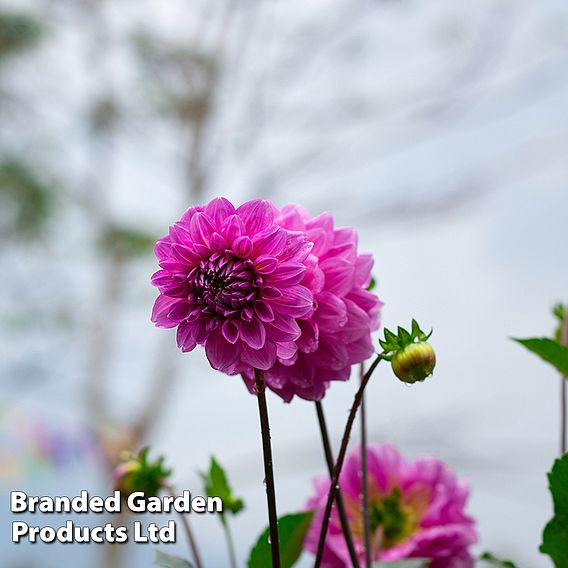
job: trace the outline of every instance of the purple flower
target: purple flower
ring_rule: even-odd
[[[279,358],[288,359],[297,349],[297,341],[302,335],[300,324],[310,319],[314,311],[313,293],[302,282],[307,271],[306,259],[313,245],[304,231],[291,231],[275,223],[275,206],[267,201],[256,200],[245,203],[237,209],[226,199],[218,197],[205,206],[192,207],[169,229],[169,234],[158,241],[155,250],[161,269],[152,276],[152,283],[161,292],[153,307],[152,320],[158,327],[177,328],[177,344],[184,351],[192,351],[198,344],[204,346],[209,361],[214,368],[229,374],[271,369]]]
[[[369,447],[367,453],[369,492],[369,511],[373,561],[394,561],[412,557],[432,559],[431,568],[471,568],[474,563],[468,548],[477,541],[477,537],[474,520],[464,512],[469,490],[464,483],[458,481],[445,464],[433,458],[421,458],[412,463],[405,461],[394,447],[386,444]],[[358,449],[347,457],[340,479],[340,487],[345,501],[350,526],[360,560],[364,563],[363,544],[363,522],[361,506],[360,450]],[[339,518],[334,506],[325,546],[322,566],[329,568],[343,568],[351,565],[341,528]],[[308,503],[309,509],[314,509],[316,513],[305,542],[306,548],[314,554],[317,548],[323,512],[329,487],[329,478],[320,478],[315,481],[316,494]]]
[[[332,216],[328,212],[312,218],[301,206],[289,205],[276,212],[276,222],[286,230],[305,233],[312,247],[310,253],[304,261],[307,268],[301,283],[314,295],[314,311],[311,317],[298,322],[301,334],[294,342],[281,346],[277,363],[264,376],[266,385],[288,402],[296,395],[308,400],[321,400],[331,380],[349,380],[352,365],[362,362],[371,356],[374,350],[370,333],[379,327],[379,314],[382,304],[376,295],[367,291],[371,278],[373,259],[371,255],[358,253],[358,239],[356,231],[351,228],[335,228]],[[252,392],[254,381],[253,373],[245,372],[243,376],[248,387]]]

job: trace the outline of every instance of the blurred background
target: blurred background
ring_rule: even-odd
[[[16,488],[35,494],[109,493],[110,472],[121,449],[151,444],[153,455],[166,454],[178,487],[202,493],[199,476],[213,453],[225,465],[236,492],[244,496],[248,509],[232,523],[241,562],[266,522],[257,404],[238,379],[211,371],[202,352],[178,353],[172,331],[155,329],[148,320],[155,293],[148,280],[156,265],[151,246],[187,207],[222,194],[237,203],[256,197],[303,204],[313,213],[332,211],[338,224],[358,227],[362,250],[373,251],[384,325],[408,324],[413,316],[425,327],[433,326],[439,365],[432,381],[407,389],[385,368],[376,374],[368,390],[369,438],[373,442],[392,441],[409,457],[432,454],[446,461],[472,484],[470,510],[479,522],[481,546],[528,568],[550,566],[538,552],[541,530],[552,513],[545,477],[558,448],[558,376],[506,338],[551,334],[554,322],[549,310],[555,301],[568,299],[567,224],[568,192],[568,4],[563,0],[437,0],[275,1],[263,0],[15,0],[0,2],[0,338],[0,413],[1,563],[8,568],[94,567],[117,568],[152,566],[153,546],[11,545],[8,492]],[[289,406],[269,396],[280,513],[297,511],[312,493],[311,478],[325,471],[313,404],[298,400]],[[192,522],[208,566],[228,566],[218,519],[195,515]],[[357,380],[331,387],[324,403],[337,448]],[[67,517],[27,516],[30,524],[63,524]],[[76,519],[79,524],[101,524],[100,516]],[[170,550],[187,555],[182,537]]]

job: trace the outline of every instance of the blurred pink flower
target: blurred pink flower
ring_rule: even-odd
[[[312,317],[298,322],[301,334],[295,341],[295,345],[290,344],[279,351],[278,361],[264,376],[266,384],[288,402],[296,395],[308,400],[321,400],[331,380],[349,380],[352,365],[362,362],[371,356],[374,350],[370,333],[379,327],[379,312],[382,304],[376,295],[367,291],[371,278],[373,259],[371,255],[358,253],[358,239],[356,231],[351,228],[335,228],[332,216],[328,212],[312,218],[301,206],[289,205],[276,212],[276,222],[287,230],[304,232],[313,248],[305,260],[307,268],[302,283],[314,296],[314,312]],[[243,376],[248,387],[252,392],[254,381],[253,373],[245,372]]]
[[[177,327],[177,344],[184,351],[191,351],[199,344],[204,346],[209,362],[214,368],[229,374],[271,369],[278,358],[289,359],[297,349],[296,341],[302,337],[300,322],[311,318],[313,311],[313,296],[311,291],[301,283],[307,270],[305,262],[312,246],[304,231],[291,231],[275,223],[275,207],[268,201],[256,200],[245,203],[237,209],[226,199],[218,197],[205,206],[192,207],[169,229],[169,234],[158,241],[155,250],[161,269],[153,275],[152,282],[161,292],[153,307],[152,320],[158,327],[170,328]]]
[[[367,452],[372,550],[373,561],[394,561],[412,557],[432,559],[431,568],[471,568],[474,562],[467,549],[478,540],[474,520],[464,512],[469,492],[467,485],[458,481],[445,464],[433,458],[421,458],[412,463],[405,461],[393,446],[386,444],[369,447]],[[340,487],[344,497],[350,525],[360,559],[364,562],[363,545],[363,521],[361,507],[360,449],[348,455],[340,479]],[[329,568],[343,568],[351,565],[341,528],[339,518],[334,506],[326,540],[322,566]],[[316,553],[322,519],[329,486],[329,477],[315,480],[316,495],[308,501],[308,507],[316,511],[312,525],[306,538],[305,545],[310,552]]]

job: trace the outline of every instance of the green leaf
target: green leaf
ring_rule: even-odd
[[[565,454],[564,456],[556,460],[550,473],[548,474],[549,486],[553,498],[554,510],[556,515],[561,515],[568,516],[568,454]]]
[[[191,564],[187,561],[179,557],[164,553],[157,549],[154,563],[158,566],[162,568],[193,568]]]
[[[540,548],[541,552],[550,556],[556,568],[568,568],[568,557],[566,553],[568,549],[568,516],[555,516],[546,526],[543,533],[543,542]]]
[[[379,562],[373,564],[373,568],[427,568],[430,562],[430,559],[413,558],[408,559],[390,562]]]
[[[480,556],[480,560],[484,561],[490,564],[499,568],[517,568],[513,562],[509,560],[503,560],[499,559],[490,552],[485,552]]]
[[[223,502],[223,511],[229,511],[234,514],[238,514],[244,507],[244,503],[242,499],[234,495],[233,491],[229,484],[226,473],[220,464],[212,456],[209,471],[206,473],[202,473],[201,476],[205,484],[205,491],[208,497],[220,497]]]
[[[373,291],[376,286],[376,280],[374,276],[372,276],[369,284],[367,288],[367,291]]]
[[[512,338],[513,340],[522,345],[545,361],[551,364],[564,376],[568,376],[568,347],[564,346],[553,340],[548,338],[530,338],[524,339]]]
[[[568,568],[568,556],[566,552],[568,549],[568,453],[556,460],[551,471],[548,476],[550,491],[552,495],[554,507],[554,517],[546,526],[543,533],[543,540],[540,551],[550,556],[557,568]]]
[[[280,545],[281,564],[282,568],[289,568],[293,566],[300,556],[303,550],[303,543],[313,517],[313,512],[307,512],[303,513],[289,514],[278,518]],[[272,565],[271,554],[271,545],[269,541],[269,529],[267,528],[260,536],[255,545],[251,551],[247,564],[247,568],[270,568]]]

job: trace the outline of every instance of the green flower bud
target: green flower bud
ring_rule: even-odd
[[[435,352],[430,344],[425,342],[420,342],[411,344],[401,350],[396,352],[392,357],[391,366],[394,373],[400,380],[406,383],[412,384],[416,382],[423,381],[428,377],[432,375],[436,362]]]
[[[410,332],[399,326],[396,334],[385,328],[385,340],[378,340],[383,350],[382,355],[384,359],[390,361],[393,372],[401,381],[410,384],[423,381],[432,374],[436,363],[436,356],[432,347],[427,341],[432,333],[424,334],[416,321],[412,319],[412,327]]]

